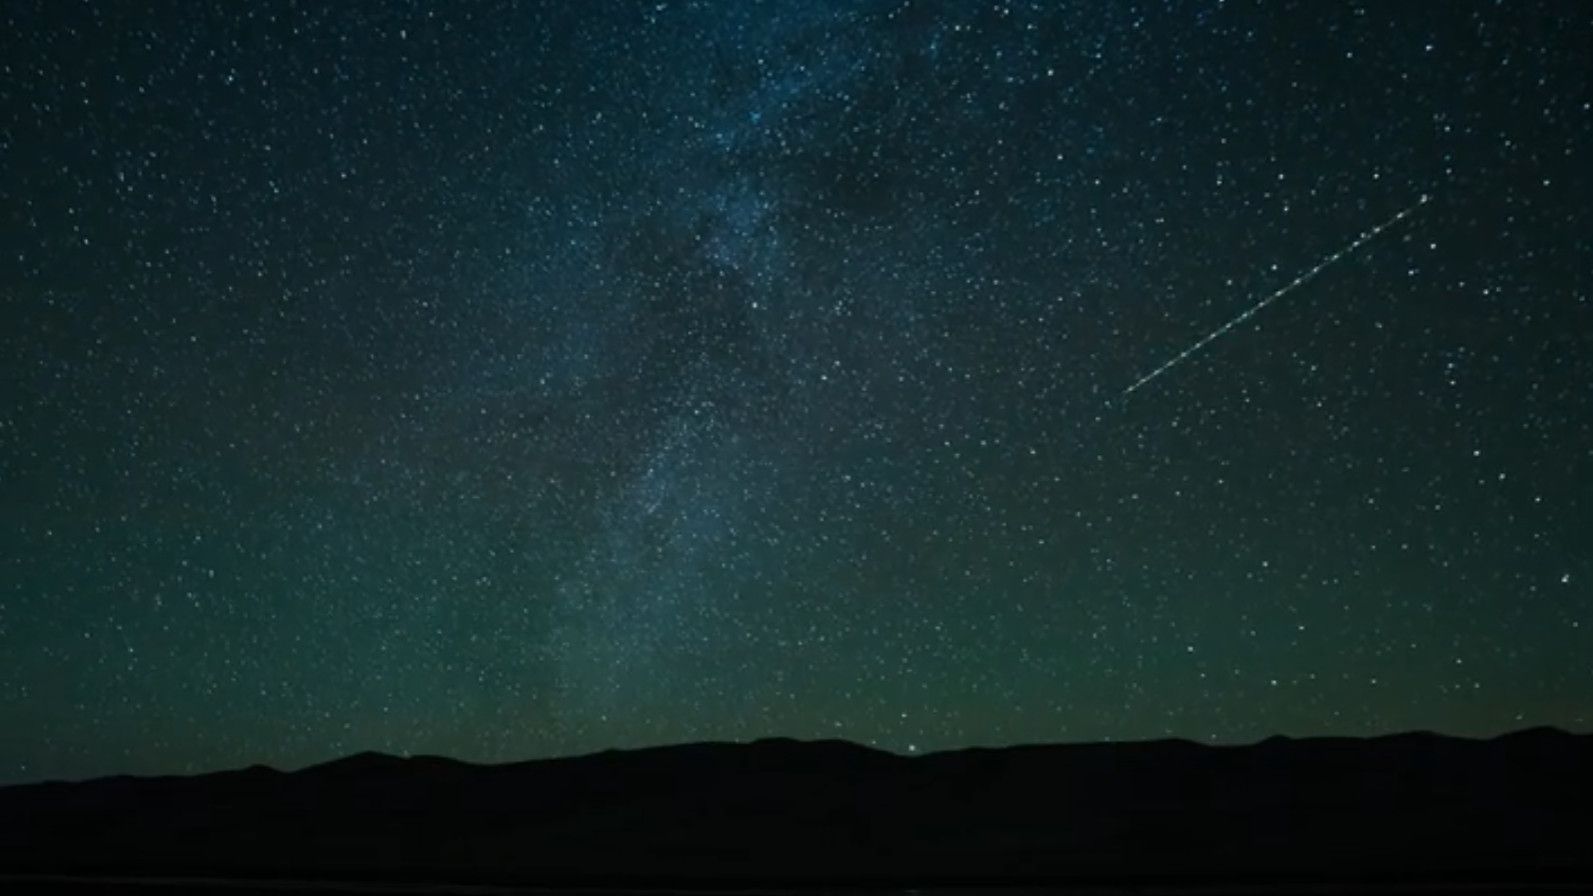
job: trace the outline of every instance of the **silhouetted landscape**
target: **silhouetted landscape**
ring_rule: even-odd
[[[368,752],[291,773],[257,767],[191,777],[117,778],[0,788],[0,864],[8,874],[130,875],[623,886],[881,886],[1265,882],[1394,883],[1593,880],[1593,737],[1535,729],[1484,741],[1417,733],[1375,738],[1270,739],[1247,747],[1210,747],[1184,741],[1009,747],[903,757],[840,741],[763,740],[749,744],[706,743],[489,766],[432,757],[403,758]]]

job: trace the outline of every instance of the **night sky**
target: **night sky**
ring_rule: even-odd
[[[1533,725],[1593,728],[1593,11],[1586,3],[988,2],[88,2],[12,0],[0,26],[0,780],[205,770],[261,762],[291,768],[364,749],[501,761],[689,740],[840,737],[905,753],[977,744],[1181,737],[1210,742],[1415,729],[1481,736]],[[1272,295],[1276,299],[1129,393],[1126,389]]]

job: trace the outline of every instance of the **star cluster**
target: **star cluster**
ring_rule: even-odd
[[[841,737],[903,751],[1031,741],[1184,737],[1215,742],[1427,728],[1468,735],[1593,721],[1593,15],[1577,2],[1400,4],[686,0],[569,2],[129,3],[22,0],[0,14],[0,781],[311,762],[366,748],[496,761],[702,738]],[[1426,195],[1430,201],[1129,395],[1131,384]]]

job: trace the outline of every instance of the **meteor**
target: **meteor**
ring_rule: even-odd
[[[1362,232],[1354,241],[1323,259],[1286,284],[1140,378],[1122,392],[1121,397],[1126,397],[1256,314],[1275,301],[1309,281],[1323,270],[1342,258],[1351,254],[1386,230],[1412,214],[1431,199],[1429,194],[1423,194],[1416,202],[1372,229]]]

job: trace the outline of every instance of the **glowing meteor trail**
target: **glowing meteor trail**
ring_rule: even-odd
[[[1310,280],[1323,270],[1342,258],[1351,254],[1384,231],[1413,213],[1431,198],[1424,193],[1417,202],[1370,230],[1363,232],[1357,239],[1338,251],[1333,253],[1283,286],[1136,381],[1123,392],[1121,397],[1129,395],[1259,312],[1267,306]]]

